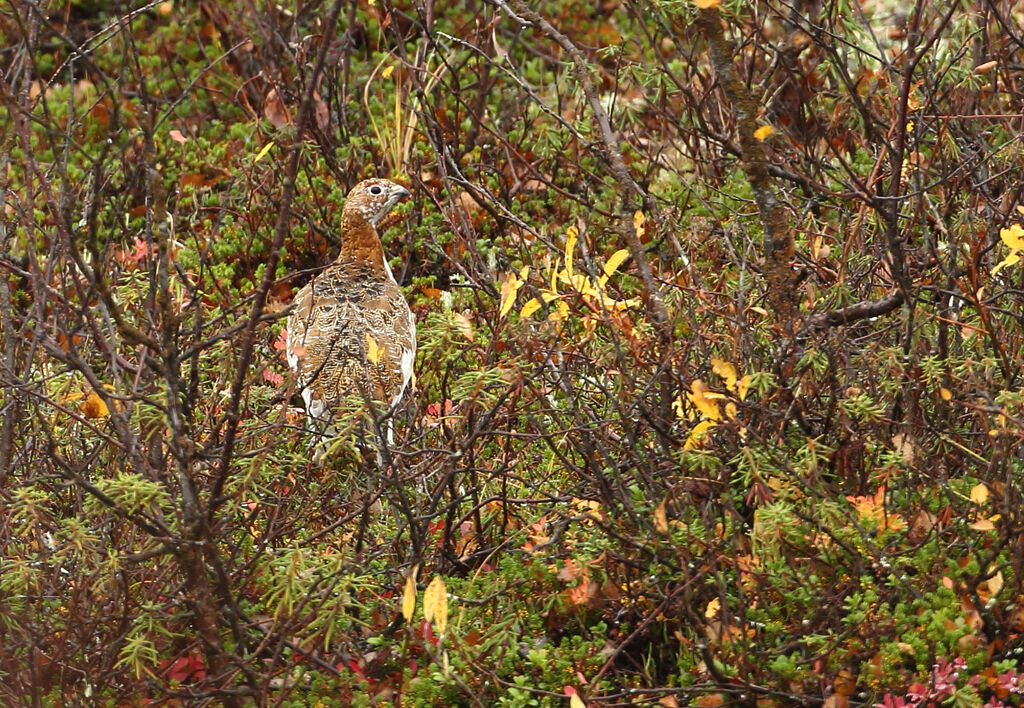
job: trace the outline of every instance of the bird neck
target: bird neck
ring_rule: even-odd
[[[375,227],[360,215],[346,214],[342,217],[341,230],[341,243],[338,262],[355,262],[367,265],[372,271],[387,274],[383,249],[381,242]]]

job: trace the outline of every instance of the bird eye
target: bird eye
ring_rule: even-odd
[[[380,195],[383,190],[379,185],[374,185],[369,188],[369,192],[373,195]]]

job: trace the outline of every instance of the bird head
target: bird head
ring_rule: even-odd
[[[398,201],[411,193],[405,187],[390,181],[382,179],[368,179],[360,182],[351,189],[348,195],[344,206],[343,215],[358,215],[374,226],[379,222]]]

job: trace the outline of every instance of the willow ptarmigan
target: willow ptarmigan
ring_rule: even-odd
[[[384,179],[369,179],[358,183],[348,194],[341,217],[340,253],[336,261],[299,291],[294,300],[294,309],[288,320],[286,354],[289,365],[296,374],[308,415],[318,430],[319,441],[330,436],[331,421],[344,398],[354,396],[384,404],[385,413],[398,405],[412,378],[415,353],[415,319],[396,282],[386,259],[376,226],[394,205],[410,193],[404,187]]]

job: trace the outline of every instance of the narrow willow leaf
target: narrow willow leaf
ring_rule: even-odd
[[[414,615],[417,591],[416,584],[416,572],[419,566],[415,566],[410,574],[407,576],[402,601],[402,614],[407,623],[411,623]]]
[[[628,249],[620,249],[613,254],[606,263],[604,267],[604,274],[599,281],[602,288],[606,284],[608,280],[630,256]]]
[[[744,401],[748,392],[752,378],[750,375],[746,375],[737,381],[736,391],[737,395],[741,401]]]
[[[254,162],[257,162],[267,155],[267,154],[274,145],[274,141],[270,141],[265,145],[255,157]]]
[[[425,620],[431,621],[439,634],[444,634],[447,625],[448,609],[446,587],[444,582],[440,576],[435,576],[426,589],[423,600]]]
[[[520,318],[527,318],[540,309],[541,303],[539,299],[535,297],[528,301],[523,307],[520,312]]]
[[[565,272],[570,283],[573,278],[573,260],[575,247],[578,239],[578,230],[574,227],[569,227],[566,233],[566,241],[564,251]]]

